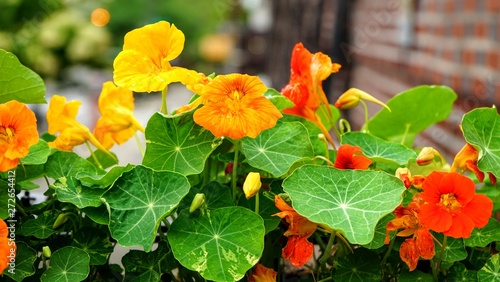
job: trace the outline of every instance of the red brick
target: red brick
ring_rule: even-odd
[[[500,69],[500,51],[491,51],[487,53],[486,58],[486,63],[488,67],[495,69]]]
[[[452,61],[453,59],[453,54],[452,50],[448,49],[444,49],[442,55],[443,58],[447,60]]]
[[[445,4],[445,10],[446,12],[450,12],[454,11],[454,8],[455,0],[447,0]]]
[[[487,10],[492,12],[496,12],[500,11],[500,1],[496,0],[486,0],[486,8]]]
[[[440,25],[439,25],[437,26],[436,26],[434,31],[436,35],[443,36],[445,34],[445,30],[444,26]]]
[[[463,37],[465,33],[465,27],[463,23],[458,22],[453,24],[453,35],[456,37]]]
[[[486,23],[484,22],[479,22],[474,25],[474,36],[482,38],[487,37],[487,33],[488,27]]]
[[[465,10],[468,11],[475,11],[477,6],[477,2],[479,1],[475,0],[465,0]]]
[[[475,55],[473,51],[469,50],[466,50],[462,52],[462,62],[468,65],[470,65],[474,63]]]
[[[454,90],[458,92],[460,89],[462,85],[461,84],[461,77],[458,75],[457,74],[453,74],[451,78],[451,86]]]

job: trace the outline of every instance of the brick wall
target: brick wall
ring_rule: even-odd
[[[459,96],[455,104],[454,110],[447,122],[441,123],[425,131],[416,141],[417,146],[433,146],[442,152],[450,163],[464,143],[463,138],[458,126],[464,113],[478,106],[500,105],[500,0],[419,0],[356,0],[353,5],[349,28],[349,42],[342,43],[341,50],[350,65],[350,86],[362,89],[384,101],[400,91],[422,84],[439,84],[451,86]],[[349,118],[359,125],[364,121],[360,108],[349,112]],[[369,113],[375,113],[380,107],[371,104]]]

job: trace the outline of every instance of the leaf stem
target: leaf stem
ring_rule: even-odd
[[[365,124],[365,130],[363,130],[367,133],[369,133],[368,126],[368,120],[369,122],[368,115],[368,109],[366,103],[361,99],[360,98],[360,102],[362,105],[364,110]]]
[[[166,100],[168,89],[168,84],[162,91],[162,102],[160,110],[160,112],[165,113],[163,114],[168,115],[167,104]]]
[[[103,169],[103,167],[102,166],[95,155],[88,141],[85,142],[85,143],[90,152],[91,155],[95,162],[102,171]]]
[[[238,191],[237,190],[237,173],[238,161],[239,149],[240,141],[238,140],[237,139],[234,143],[234,157],[232,175],[232,184],[233,198],[233,202],[236,203]]]
[[[384,256],[381,263],[382,269],[386,270],[386,262],[393,248],[396,236],[390,241],[387,251]]]
[[[322,255],[319,260],[320,264],[320,265],[324,265],[330,256],[333,243],[336,236],[336,232],[337,231],[333,230],[330,235],[329,240]]]
[[[260,201],[259,196],[260,193],[258,191],[255,196],[255,213],[258,214],[259,214],[259,206],[260,202],[258,201]]]
[[[433,274],[434,280],[437,281],[438,281],[438,276],[440,265],[442,261],[447,244],[447,237],[445,234],[442,242],[441,251],[438,260],[433,266],[432,268],[434,269]]]
[[[406,127],[405,130],[403,137],[401,141],[401,143],[403,146],[406,140],[407,134],[408,136],[409,129],[411,125],[410,124],[406,124],[405,127]]]
[[[141,141],[137,133],[137,131],[135,131],[134,134],[135,139],[137,143],[139,150],[142,156],[143,158],[145,154],[143,147],[141,143]]]

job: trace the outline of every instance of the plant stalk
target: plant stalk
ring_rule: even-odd
[[[236,203],[237,197],[237,173],[238,161],[239,149],[240,141],[238,140],[234,142],[234,157],[232,175],[232,184],[233,198],[233,202]]]

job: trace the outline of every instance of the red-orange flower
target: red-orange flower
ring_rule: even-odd
[[[334,167],[340,169],[359,169],[363,170],[368,168],[371,165],[372,161],[363,154],[360,147],[347,144],[342,144],[338,149]]]
[[[265,267],[261,264],[257,264],[254,269],[252,273],[248,276],[248,282],[275,282],[276,280],[277,272],[270,268]]]
[[[454,172],[458,170],[465,171],[472,171],[480,182],[484,182],[484,172],[480,171],[477,165],[479,154],[478,150],[467,142],[464,146],[455,157],[452,165],[450,171]],[[496,184],[496,178],[493,174],[488,172],[489,177],[492,184]]]
[[[288,237],[287,245],[282,250],[282,256],[285,260],[289,260],[292,266],[296,267],[300,267],[309,261],[313,254],[313,244],[307,241],[307,238],[313,234],[317,228],[317,224],[300,215],[279,196],[275,195],[275,206],[282,211],[273,215],[275,215],[285,219],[289,225],[288,230],[283,234]]]
[[[481,228],[485,226],[492,214],[493,204],[491,200],[487,196],[480,194],[476,194],[474,182],[469,178],[455,172],[448,173],[435,171],[426,177],[423,183],[423,192],[420,194],[425,203],[420,207],[419,218],[422,224],[432,230],[454,238],[468,238],[474,228]]]
[[[417,193],[407,207],[399,206],[394,212],[396,218],[390,221],[386,226],[386,237],[383,244],[388,244],[390,240],[389,233],[396,230],[403,229],[395,235],[404,237],[411,236],[411,238],[407,238],[402,244],[400,248],[400,257],[408,266],[410,271],[413,271],[417,266],[419,258],[428,259],[432,259],[435,254],[435,248],[432,235],[430,234],[429,229],[422,225],[418,217],[420,206],[424,202]]]
[[[224,136],[236,140],[240,139],[247,136],[254,138],[258,136],[262,130],[268,129],[274,127],[278,119],[282,117],[278,109],[266,98],[262,96],[268,89],[258,77],[239,74],[230,74],[216,76],[208,85],[204,86],[200,95],[205,101],[203,106],[194,112],[194,121],[201,126],[210,131],[215,136],[220,137]]]
[[[37,143],[39,138],[38,134],[35,114],[24,104],[14,100],[12,100],[4,104],[0,104],[0,172],[4,172],[14,168],[19,164],[19,159],[25,157],[29,152],[29,147]]]
[[[329,142],[333,142],[328,132],[316,112],[321,105],[325,105],[329,110],[329,103],[322,87],[322,83],[331,73],[336,72],[340,69],[340,65],[333,63],[328,56],[320,52],[313,54],[308,51],[301,43],[297,43],[292,51],[291,64],[291,70],[290,81],[286,86],[282,88],[281,93],[292,101],[295,105],[291,108],[285,109],[284,112],[288,114],[299,115],[311,121],[320,127]],[[331,117],[330,111],[327,111],[327,116]]]
[[[13,254],[15,255],[16,247],[15,243],[14,241],[9,239],[8,237],[9,231],[8,231],[6,223],[2,220],[0,220],[0,274],[2,274],[7,267]]]

